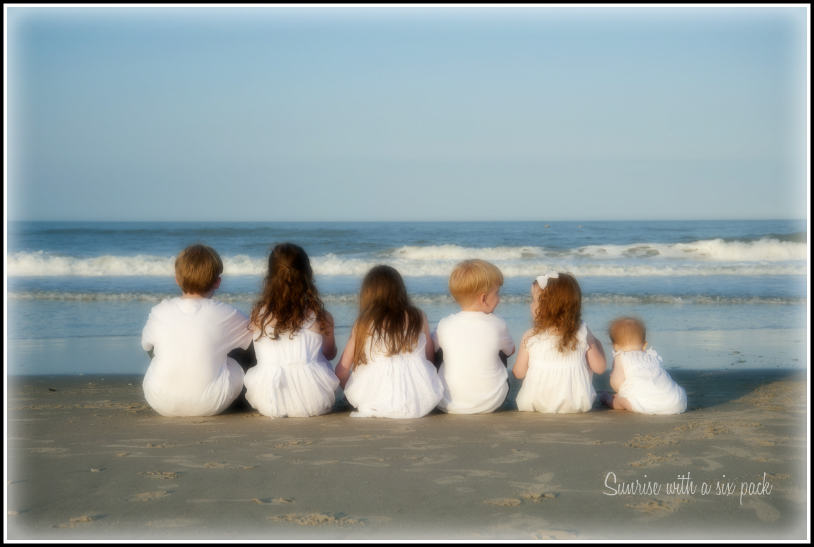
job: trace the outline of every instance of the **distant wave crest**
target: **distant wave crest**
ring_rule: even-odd
[[[764,238],[754,241],[726,241],[719,239],[670,244],[645,243],[629,245],[600,245],[561,250],[533,246],[472,248],[455,245],[404,246],[361,257],[339,256],[331,253],[311,258],[316,275],[343,275],[362,276],[375,264],[389,264],[406,276],[448,276],[455,264],[463,259],[478,258],[495,262],[506,277],[530,277],[550,269],[569,271],[579,276],[619,276],[806,275],[807,245],[800,242]],[[81,257],[65,256],[38,251],[13,253],[7,257],[8,275],[21,277],[46,276],[169,276],[173,274],[175,257],[146,255]],[[264,275],[267,259],[237,255],[223,258],[225,275]]]
[[[794,297],[732,297],[701,295],[644,295],[590,294],[584,296],[583,302],[587,304],[604,304],[627,305],[650,304],[683,305],[681,304],[716,305],[762,304],[783,305],[806,304],[806,298]],[[163,293],[135,292],[121,293],[87,292],[33,291],[8,292],[9,300],[40,300],[90,302],[128,302],[132,301],[157,302],[178,296],[176,293]],[[431,293],[411,294],[411,298],[416,305],[436,304],[453,304],[454,300],[449,294]],[[321,296],[325,304],[357,304],[359,295],[353,293],[328,293]],[[218,301],[233,303],[252,303],[256,295],[252,293],[218,293],[215,297]],[[507,304],[522,304],[530,302],[530,296],[526,294],[503,294],[500,302]]]

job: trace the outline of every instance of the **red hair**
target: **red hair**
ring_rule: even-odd
[[[534,335],[551,331],[560,337],[557,346],[560,352],[573,351],[577,348],[577,333],[581,324],[581,290],[575,277],[568,273],[560,273],[558,278],[549,278],[545,287],[540,293],[538,299],[538,307],[533,318]]]

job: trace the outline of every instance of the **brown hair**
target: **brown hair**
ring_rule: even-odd
[[[575,350],[577,346],[577,333],[581,324],[581,290],[575,277],[568,273],[560,273],[558,278],[549,278],[545,287],[541,292],[538,298],[538,307],[533,318],[534,335],[553,330],[560,338],[556,346],[560,352],[571,351]]]
[[[459,305],[464,306],[470,304],[472,300],[481,294],[488,293],[493,285],[502,286],[504,281],[502,273],[497,267],[490,263],[479,259],[471,259],[458,263],[454,268],[449,279],[449,291]]]
[[[372,268],[366,275],[362,283],[360,295],[360,312],[355,327],[355,349],[353,361],[353,368],[367,363],[367,356],[365,350],[367,339],[372,336],[374,343],[383,343],[388,356],[415,350],[423,325],[423,317],[420,309],[413,305],[407,293],[406,287],[398,271],[388,265],[379,265]]]
[[[274,320],[273,333],[269,335],[272,340],[278,340],[280,333],[289,332],[292,339],[294,334],[308,320],[309,312],[313,312],[321,329],[327,332],[330,327],[323,304],[319,296],[309,258],[302,248],[292,243],[283,243],[275,246],[270,254],[268,262],[268,273],[264,279],[263,288],[260,296],[253,306],[250,319],[251,325],[259,329],[261,334],[258,338],[268,334],[266,328],[270,321]]]
[[[608,331],[612,344],[629,345],[631,344],[642,345],[646,342],[646,328],[644,322],[637,317],[620,317],[613,320],[609,326]]]
[[[223,263],[217,252],[209,246],[201,244],[192,244],[179,253],[175,261],[175,276],[182,291],[186,294],[194,294],[203,295],[209,291],[223,271]]]

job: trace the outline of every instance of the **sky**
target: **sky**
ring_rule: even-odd
[[[714,8],[694,7],[609,8],[491,7],[449,8],[415,7],[74,8],[6,6],[6,187],[8,220],[146,221],[587,220],[799,219],[807,217],[808,10],[807,6]]]

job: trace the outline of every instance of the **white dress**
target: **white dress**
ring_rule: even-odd
[[[351,413],[350,417],[372,417],[405,419],[422,417],[434,409],[443,396],[444,390],[434,365],[426,359],[425,351],[426,343],[425,334],[421,333],[416,347],[413,352],[387,356],[379,345],[374,348],[370,337],[367,342],[368,363],[356,366],[349,378],[344,389],[345,397],[357,410]]]
[[[587,362],[586,353],[589,347],[587,340],[587,327],[583,320],[577,334],[577,348],[573,351],[560,352],[556,346],[560,337],[543,333],[530,337],[527,341],[529,356],[528,371],[516,398],[517,408],[521,411],[534,411],[548,413],[569,413],[586,412],[591,410],[596,394],[592,382],[592,372]]]
[[[669,374],[661,367],[662,360],[652,348],[645,351],[616,352],[617,366],[622,365],[625,376],[625,380],[619,389],[618,395],[628,400],[633,408],[634,412],[648,414],[674,414],[683,413],[687,406],[687,399],[685,390],[676,384]]]
[[[143,388],[146,400],[155,411],[164,416],[209,416],[221,413],[239,396],[243,386],[243,371],[237,362],[227,357],[227,353],[236,348],[248,348],[252,341],[248,317],[230,305],[207,298],[179,298],[166,299],[152,309],[142,334],[142,346],[145,351],[154,350],[154,356],[144,377]]]
[[[275,340],[266,335],[258,339],[260,332],[255,326],[254,335],[257,364],[245,373],[246,400],[262,414],[273,418],[292,417],[307,417],[324,414],[330,411],[335,401],[335,392],[340,384],[329,362],[322,353],[322,335],[307,329],[315,322],[313,314],[291,338],[289,333],[280,333],[279,339]],[[273,328],[267,325],[265,330],[270,333]]]

